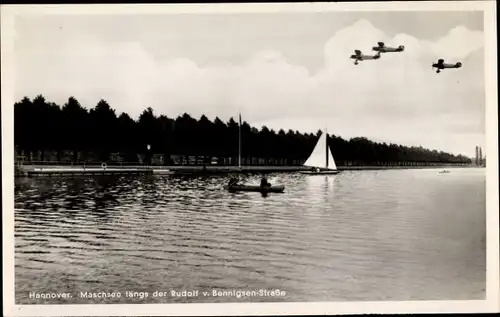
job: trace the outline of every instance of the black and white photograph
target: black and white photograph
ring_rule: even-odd
[[[55,316],[226,315],[447,312],[494,312],[499,310],[498,135],[496,8],[495,1],[389,2],[363,3],[292,3],[109,5],[2,5],[2,192],[3,198],[4,316]]]

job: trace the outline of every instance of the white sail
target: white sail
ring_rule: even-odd
[[[327,135],[325,131],[323,131],[314,149],[309,157],[304,164],[304,166],[321,168],[324,169],[329,169],[336,170],[337,168],[332,154],[327,144]],[[328,150],[328,167],[327,164],[327,156],[326,158],[327,152]]]
[[[322,133],[314,149],[309,157],[304,164],[304,166],[326,168],[326,134]]]
[[[337,170],[337,167],[334,159],[330,148],[328,147],[329,154],[328,157],[328,169]]]

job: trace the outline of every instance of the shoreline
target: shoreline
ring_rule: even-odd
[[[74,165],[70,166],[58,165],[23,165],[18,167],[15,173],[15,177],[36,176],[50,176],[73,175],[104,175],[127,174],[168,174],[172,175],[193,174],[215,174],[234,173],[238,172],[243,173],[290,173],[310,170],[310,168],[302,166],[222,166],[212,165],[202,166],[198,165],[194,166],[183,165],[175,166],[140,166],[136,165],[118,166],[108,166],[104,168],[98,165]],[[444,164],[433,166],[337,166],[338,171],[373,170],[415,169],[426,169],[479,168],[478,166],[470,165],[461,165]]]

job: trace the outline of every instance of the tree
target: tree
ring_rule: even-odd
[[[152,154],[153,152],[157,152],[161,147],[161,136],[158,134],[161,130],[156,117],[152,108],[149,107],[141,113],[139,117],[138,124],[138,128],[139,142],[137,145],[140,153],[144,153],[147,164],[151,164]]]
[[[111,151],[118,151],[120,145],[118,141],[119,131],[118,121],[114,109],[112,109],[106,101],[100,100],[94,109],[89,110],[90,120],[93,127],[92,131],[89,132],[98,152],[101,161],[105,161],[109,160],[109,155]]]
[[[214,146],[214,150],[218,158],[218,164],[226,164],[225,158],[229,157],[231,153],[230,150],[232,150],[228,147],[226,142],[230,140],[227,137],[227,132],[228,128],[226,124],[221,120],[217,116],[214,120],[213,129],[212,140],[213,138],[215,144]]]
[[[116,137],[118,150],[123,153],[124,159],[127,162],[136,162],[137,158],[136,154],[140,149],[139,147],[141,138],[140,138],[137,125],[135,121],[126,113],[121,113],[117,120],[117,124],[118,136]]]
[[[115,110],[104,100],[100,100],[94,108],[87,111],[73,96],[61,107],[39,95],[31,101],[27,96],[14,104],[14,144],[29,159],[45,160],[45,154],[51,151],[57,152],[57,160],[62,163],[66,161],[78,161],[82,153],[86,153],[85,161],[108,161],[110,152],[120,152],[128,162],[137,162],[138,154],[147,154],[146,161],[150,163],[152,154],[163,154],[165,164],[171,164],[170,155],[181,155],[187,163],[190,156],[203,157],[205,164],[211,162],[213,157],[218,157],[218,164],[229,164],[229,157],[233,165],[238,163],[239,138],[240,126],[232,117],[225,123],[217,116],[212,123],[204,114],[197,120],[185,113],[174,119],[162,114],[157,117],[151,107],[146,108],[140,115],[138,120],[133,120],[127,113],[122,113],[117,117]],[[417,165],[442,163],[471,164],[471,159],[462,155],[455,155],[441,151],[426,149],[421,146],[407,146],[374,142],[364,137],[358,137],[347,140],[332,134],[326,138],[338,165]],[[322,132],[318,131],[314,134],[280,130],[277,133],[264,125],[260,130],[246,122],[241,123],[241,155],[243,164],[303,164],[314,148]],[[71,157],[64,157],[64,151],[72,151]],[[146,150],[149,143],[151,150]]]
[[[174,150],[174,145],[173,130],[174,120],[171,119],[164,115],[160,115],[158,118],[160,131],[159,142],[159,150],[163,155],[164,159],[163,164],[168,165],[172,164],[171,155]]]
[[[87,146],[92,147],[92,144],[88,144],[92,134],[90,130],[92,126],[90,123],[88,111],[83,107],[80,104],[74,97],[70,97],[62,108],[61,126],[63,135],[62,140],[62,146],[60,149],[65,149],[73,151],[72,161],[78,161],[78,151]]]

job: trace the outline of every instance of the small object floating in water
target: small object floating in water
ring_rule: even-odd
[[[232,192],[238,191],[255,192],[259,192],[270,193],[268,192],[277,193],[283,193],[286,186],[282,185],[264,186],[263,187],[256,185],[233,185],[231,186],[225,186],[224,189],[225,189]]]
[[[152,173],[157,174],[174,174],[174,172],[168,169],[156,169],[152,171],[154,172]]]
[[[444,170],[439,172],[441,174],[446,173],[450,173],[450,171],[448,170]]]

